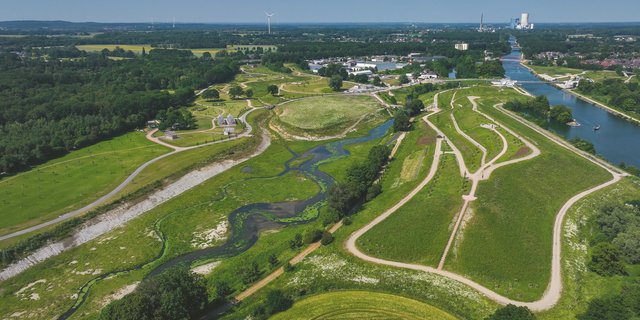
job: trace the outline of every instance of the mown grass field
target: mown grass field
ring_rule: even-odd
[[[463,274],[500,293],[509,297],[526,301],[532,301],[540,297],[546,288],[550,273],[552,232],[555,216],[562,205],[574,195],[608,180],[609,176],[606,172],[585,159],[562,148],[492,107],[481,105],[481,110],[528,138],[541,149],[542,155],[534,159],[501,168],[493,173],[490,181],[480,183],[477,195],[478,199],[472,204],[473,214],[450,254],[444,268]],[[488,89],[481,89],[497,98],[500,96],[500,90]]]
[[[291,102],[278,107],[276,111],[279,117],[279,122],[283,124],[288,129],[292,129],[293,133],[299,132],[323,134],[329,135],[340,133],[366,115],[374,113],[382,107],[372,97],[366,96],[325,96],[323,97],[313,97]]]
[[[0,234],[4,234],[49,220],[61,214],[77,209],[94,201],[119,185],[128,175],[145,162],[170,150],[146,140],[143,133],[134,132],[72,152],[65,156],[37,166],[26,172],[0,180]]]
[[[453,155],[444,155],[441,160],[438,173],[431,182],[410,201],[387,219],[376,226],[359,239],[357,245],[367,254],[388,260],[414,263],[436,267],[449,238],[454,218],[461,208],[463,203],[462,196],[467,190],[464,178],[460,176],[458,166]],[[433,150],[429,151],[429,157],[433,159]]]
[[[346,291],[344,292],[334,292],[310,297],[296,303],[291,309],[272,317],[274,320],[297,319],[370,319],[374,318],[393,319],[406,319],[443,320],[456,318],[441,310],[421,302],[399,296],[373,292],[359,291]]]

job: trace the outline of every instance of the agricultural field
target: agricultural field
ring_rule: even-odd
[[[141,54],[144,48],[147,53],[157,48],[147,45],[132,45],[124,44],[120,45],[114,44],[101,44],[99,45],[81,45],[75,46],[80,50],[90,52],[99,52],[105,49],[112,51],[116,49],[116,48],[120,48],[126,51],[132,51],[137,54]],[[196,56],[200,57],[203,53],[208,52],[212,55],[214,55],[218,52],[226,49],[216,48],[205,48],[203,49],[182,49],[185,50],[189,50]]]
[[[147,161],[170,151],[169,149],[146,140],[143,133],[131,133],[72,152],[61,158],[39,165],[28,171],[0,180],[0,234],[4,234],[46,221],[65,213],[82,207],[96,200],[116,187],[138,167]]]
[[[305,133],[315,135],[333,135],[342,133],[348,128],[356,124],[366,116],[379,112],[381,106],[376,100],[371,97],[365,96],[326,96],[322,97],[313,97],[299,100],[284,104],[276,109],[278,116],[278,124],[282,125],[286,131],[294,134]]]
[[[375,318],[386,318],[438,320],[457,319],[445,312],[421,302],[399,296],[372,292],[356,291],[346,291],[329,293],[310,297],[298,302],[290,309],[273,317],[274,320],[295,319],[352,319]]]

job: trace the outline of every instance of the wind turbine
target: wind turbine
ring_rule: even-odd
[[[266,16],[267,16],[268,24],[268,34],[271,34],[271,18],[276,14],[272,13],[265,12]]]

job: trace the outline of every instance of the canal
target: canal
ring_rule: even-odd
[[[572,109],[573,116],[581,126],[577,127],[572,127],[562,124],[552,122],[547,125],[548,129],[568,139],[572,139],[578,137],[586,140],[594,144],[597,153],[616,166],[622,162],[640,168],[640,126],[623,119],[593,104],[583,100],[548,83],[522,83],[521,87],[535,96],[543,95],[547,97],[551,105],[564,105]],[[540,81],[535,75],[519,63],[521,53],[520,49],[514,48],[511,53],[503,57],[503,64],[508,78],[519,81]],[[594,131],[595,126],[600,126],[600,130]],[[510,42],[516,43],[513,37]]]

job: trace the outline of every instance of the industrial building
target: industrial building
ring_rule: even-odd
[[[511,21],[511,25],[510,25],[512,29],[521,30],[530,30],[534,29],[534,24],[530,23],[529,17],[529,13],[522,13],[520,18],[512,19]]]

